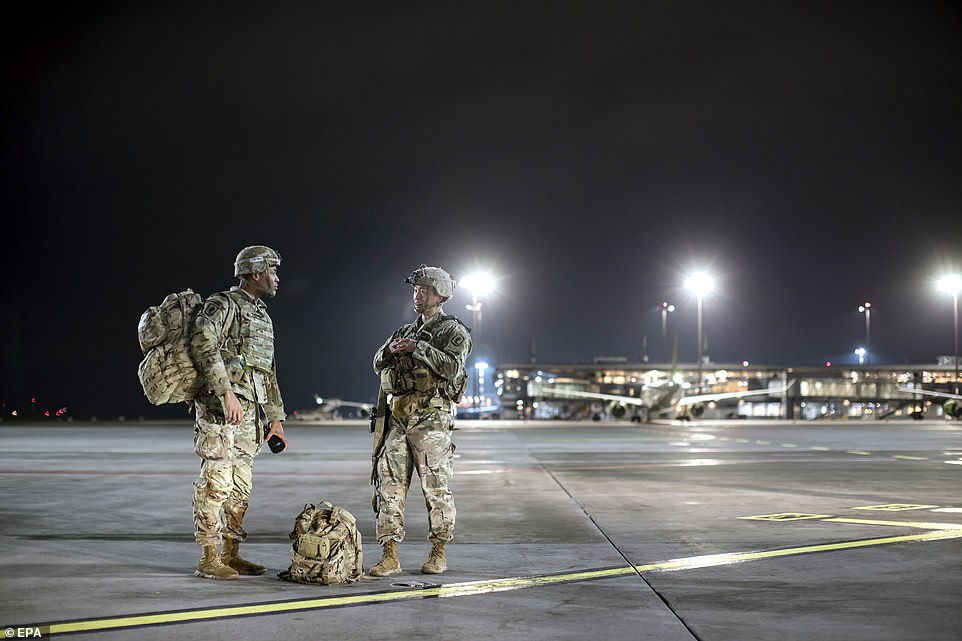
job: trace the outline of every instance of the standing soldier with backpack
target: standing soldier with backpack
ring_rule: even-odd
[[[374,368],[381,378],[380,429],[376,429],[373,479],[375,486],[374,506],[377,518],[377,540],[383,547],[382,559],[371,569],[372,576],[387,576],[401,572],[396,545],[404,539],[404,506],[413,471],[417,470],[428,512],[432,549],[422,569],[422,573],[439,574],[446,571],[445,544],[454,537],[455,505],[448,485],[453,475],[454,445],[451,438],[453,427],[452,409],[460,400],[466,381],[465,362],[472,349],[470,330],[459,319],[443,314],[442,304],[454,294],[455,282],[444,269],[422,265],[404,281],[413,286],[414,306],[419,315],[415,322],[401,326],[374,355]],[[382,399],[388,394],[390,398],[389,411]]]
[[[195,574],[204,578],[223,580],[264,573],[266,568],[241,558],[238,552],[239,543],[247,538],[242,522],[250,500],[252,482],[252,462],[264,442],[275,435],[286,445],[282,422],[286,417],[276,376],[273,326],[263,299],[275,297],[279,282],[277,270],[281,260],[277,252],[265,246],[251,246],[243,249],[236,257],[233,274],[241,281],[229,291],[209,296],[197,314],[190,341],[191,356],[205,382],[194,402],[196,417],[194,433],[195,451],[202,460],[201,474],[194,483],[193,508],[196,540],[204,549]],[[269,423],[269,431],[260,428],[263,415]]]

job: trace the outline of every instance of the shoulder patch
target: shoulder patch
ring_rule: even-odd
[[[213,320],[222,313],[225,308],[223,302],[220,300],[212,297],[206,301],[200,314],[210,320]]]

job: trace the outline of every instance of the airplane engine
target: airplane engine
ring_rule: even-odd
[[[689,414],[694,418],[700,418],[704,413],[705,408],[703,404],[700,403],[690,406]]]
[[[612,403],[609,408],[609,412],[611,416],[617,419],[621,419],[625,417],[627,413],[627,408],[624,404],[620,403]]]
[[[955,418],[962,418],[962,402],[954,399],[949,399],[943,405],[943,409],[946,415]]]

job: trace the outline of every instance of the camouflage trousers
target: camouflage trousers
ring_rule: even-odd
[[[428,514],[431,540],[446,542],[453,539],[456,513],[453,496],[448,486],[453,476],[453,463],[455,446],[451,438],[453,419],[449,412],[436,408],[426,408],[402,419],[392,415],[389,428],[385,438],[384,449],[377,462],[377,539],[382,545],[386,540],[402,541],[404,537],[404,507],[413,472],[417,470]]]
[[[194,482],[193,512],[196,542],[201,545],[219,545],[224,538],[244,541],[247,535],[242,524],[250,499],[252,486],[252,462],[260,449],[262,440],[259,436],[258,405],[238,396],[244,411],[243,419],[240,425],[226,424],[218,397],[208,397],[195,401],[194,450],[202,460],[200,475]]]

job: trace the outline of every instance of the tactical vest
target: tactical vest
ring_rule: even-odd
[[[222,356],[230,382],[237,387],[235,391],[260,404],[268,401],[268,386],[264,376],[271,374],[274,357],[274,335],[272,322],[266,311],[243,296],[224,293],[231,299],[238,309],[232,325],[227,331],[230,338],[225,345]]]
[[[420,365],[410,356],[398,357],[392,367],[387,368],[381,372],[381,385],[385,393],[397,395],[416,393],[433,395],[434,392],[439,390],[439,378],[429,369]]]
[[[449,381],[438,376],[431,370],[408,354],[396,358],[392,366],[381,371],[381,387],[386,394],[398,395],[415,394],[432,396],[436,394],[456,403],[460,402],[463,393],[466,377],[463,373],[457,380]],[[422,328],[409,336],[418,340],[424,340],[440,351],[443,347],[435,337],[438,333],[441,323],[451,320],[463,324],[454,316],[445,315],[434,325],[435,332],[430,332]]]
[[[272,322],[266,311],[261,309],[247,301],[240,304],[242,317],[245,322],[241,323],[239,332],[240,344],[239,354],[244,358],[248,368],[258,370],[267,373],[271,372],[274,356],[274,332]]]

